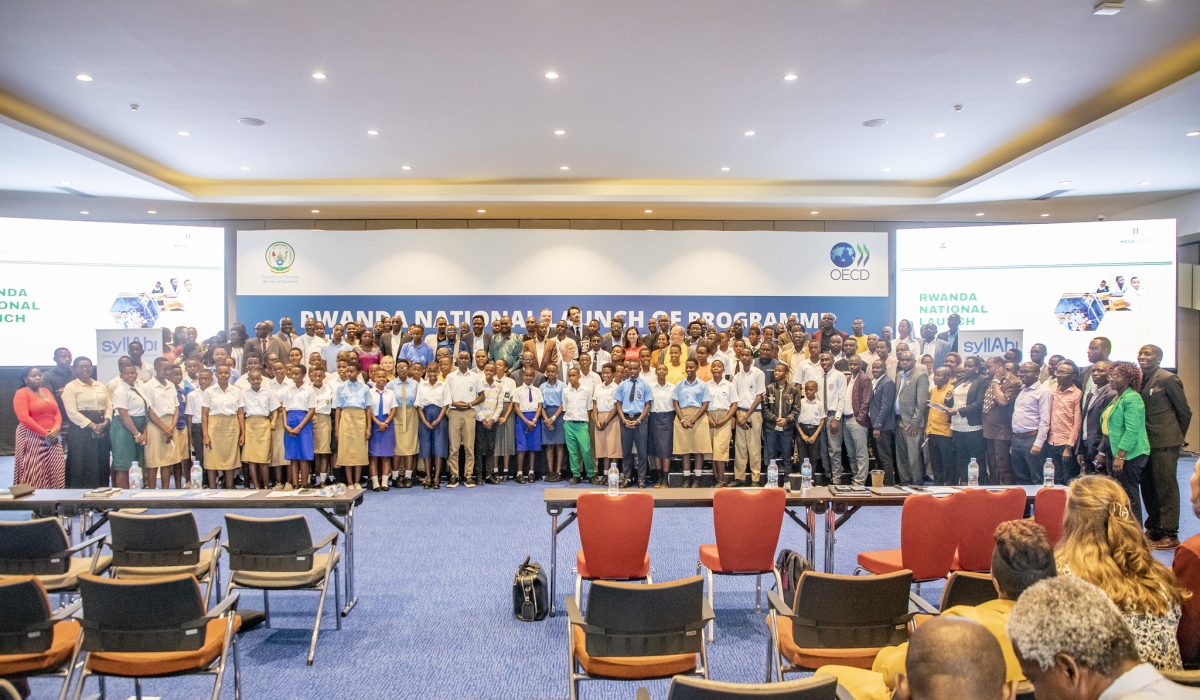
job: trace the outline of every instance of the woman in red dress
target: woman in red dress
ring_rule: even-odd
[[[36,489],[65,489],[65,460],[60,433],[62,418],[53,393],[43,386],[42,372],[37,367],[28,367],[22,373],[23,387],[16,392],[13,399],[13,407],[19,422],[15,437],[14,484],[27,484]]]

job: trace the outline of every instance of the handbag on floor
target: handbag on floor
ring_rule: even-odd
[[[531,563],[528,555],[524,562],[519,566],[513,581],[513,614],[519,620],[527,622],[541,621],[547,616],[549,609],[547,598],[547,578],[544,571],[539,563]]]
[[[813,570],[811,563],[804,557],[795,551],[788,549],[784,549],[779,552],[776,561],[776,567],[780,573],[783,590],[779,593],[789,607],[794,608],[799,579],[805,571]]]

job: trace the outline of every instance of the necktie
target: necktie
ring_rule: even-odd
[[[989,413],[992,409],[995,402],[994,389],[995,385],[992,381],[986,388],[983,406],[983,413]]]
[[[267,339],[261,339],[262,353],[265,358],[266,352],[267,354],[268,340]]]
[[[826,412],[830,411],[828,404],[828,372],[823,377],[822,385],[823,399],[823,405]]]
[[[384,403],[384,396],[382,391],[379,392],[379,401],[378,416],[381,420],[384,416],[383,409]]]

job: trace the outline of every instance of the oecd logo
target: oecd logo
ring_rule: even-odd
[[[837,267],[830,272],[831,279],[838,280],[852,280],[856,281],[867,280],[870,276],[869,271],[865,269],[870,257],[869,249],[863,244],[852,245],[846,242],[838,242],[832,248],[830,254],[831,262]]]

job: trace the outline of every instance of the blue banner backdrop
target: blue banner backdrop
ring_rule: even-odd
[[[665,313],[675,322],[685,323],[702,316],[724,330],[737,318],[743,319],[747,328],[751,322],[778,323],[794,314],[809,329],[816,329],[821,313],[832,312],[838,317],[838,328],[849,331],[852,318],[861,317],[868,332],[876,332],[887,323],[888,297],[792,296],[765,297],[612,295],[596,296],[540,295],[336,296],[237,295],[237,317],[249,327],[259,320],[292,317],[300,333],[305,319],[312,317],[324,322],[327,327],[352,320],[372,325],[377,318],[402,313],[406,323],[421,323],[429,329],[439,315],[454,323],[468,322],[475,313],[484,313],[490,321],[505,315],[511,316],[518,331],[523,332],[526,315],[537,316],[542,308],[550,308],[555,320],[563,318],[571,305],[580,306],[585,324],[590,318],[598,318],[605,332],[613,314],[623,314],[628,323],[645,330],[647,318]]]

